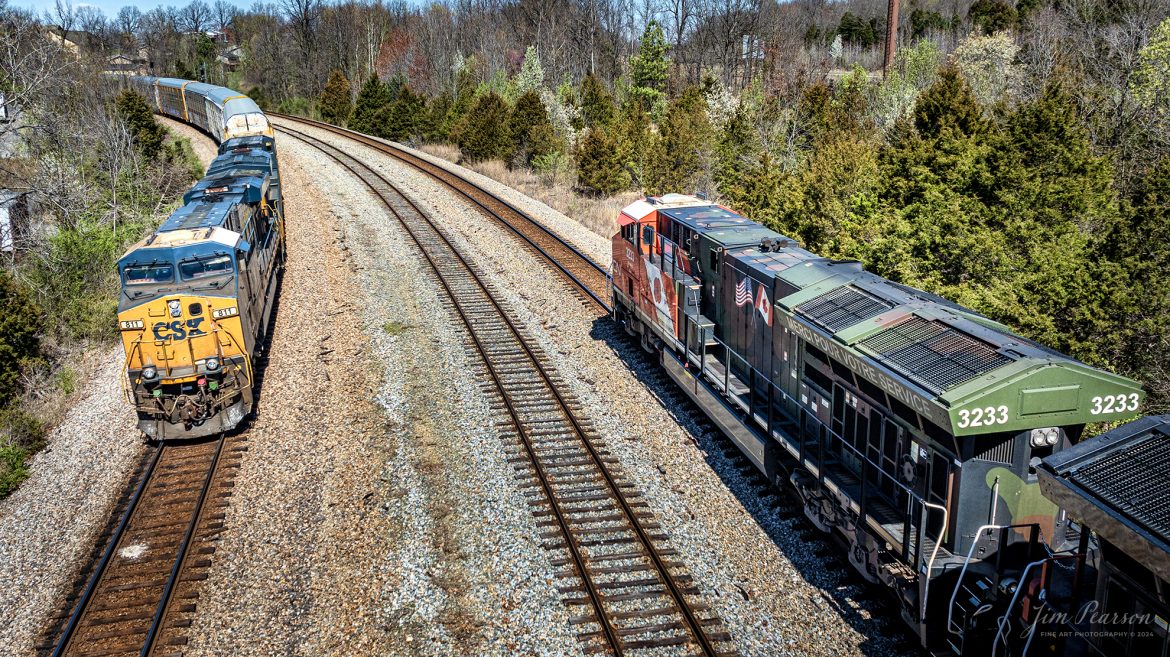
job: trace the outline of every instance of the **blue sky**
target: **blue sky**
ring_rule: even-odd
[[[108,17],[114,17],[123,6],[134,5],[144,12],[159,6],[182,6],[188,4],[190,0],[131,2],[124,0],[73,0],[74,9],[86,5],[96,6]],[[32,9],[39,15],[43,15],[46,10],[53,11],[55,7],[55,0],[8,0],[9,7]],[[245,9],[251,5],[253,1],[234,0],[232,4]],[[209,6],[213,2],[208,1]]]

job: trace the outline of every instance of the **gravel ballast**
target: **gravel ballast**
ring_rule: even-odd
[[[93,371],[79,399],[62,422],[47,437],[47,447],[32,459],[29,478],[0,505],[0,625],[0,655],[28,655],[63,598],[71,591],[72,581],[86,564],[93,545],[114,509],[116,497],[125,486],[145,447],[132,409],[124,400],[119,377],[123,361],[121,346],[111,350],[103,366]]]
[[[827,561],[806,538],[807,521],[781,518],[742,460],[728,455],[727,442],[706,428],[694,407],[679,402],[681,395],[662,380],[661,372],[608,320],[596,321],[550,272],[497,227],[430,179],[370,148],[348,142],[347,151],[379,165],[380,170],[444,222],[456,239],[493,278],[539,343],[551,354],[560,354],[559,366],[639,488],[643,491],[708,599],[718,610],[744,654],[898,654],[906,650],[905,631],[891,609],[879,611],[872,592],[862,591],[841,559]],[[587,249],[595,236],[581,226],[513,191],[507,199],[549,225],[583,234],[578,243]],[[342,140],[318,129],[311,133],[337,144]],[[608,262],[608,244],[604,254],[593,251],[601,262]],[[481,176],[476,180],[488,188],[491,183]]]
[[[289,256],[262,401],[210,577],[204,586],[188,655],[344,654],[349,655],[574,655],[575,643],[523,499],[516,490],[500,442],[491,431],[487,405],[471,376],[464,345],[413,247],[406,244],[402,230],[356,178],[308,147],[282,135],[278,145],[287,193]]]

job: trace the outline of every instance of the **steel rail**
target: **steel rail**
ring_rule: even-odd
[[[608,641],[616,654],[624,654],[622,642],[600,602],[600,597],[588,575],[587,562],[576,545],[573,533],[526,434],[509,395],[504,386],[470,320],[460,307],[458,297],[451,288],[438,264],[426,248],[410,222],[406,221],[376,187],[351,165],[345,159],[365,169],[369,174],[392,190],[420,216],[463,268],[504,322],[555,399],[562,415],[568,420],[625,516],[629,525],[653,564],[675,607],[687,622],[687,631],[706,656],[719,654],[702,627],[702,622],[695,614],[651,538],[638,520],[637,516],[590,439],[587,432],[554,382],[553,378],[513,321],[463,255],[449,240],[428,215],[386,178],[354,157],[317,138],[287,127],[277,127],[278,131],[284,132],[315,148],[355,175],[377,196],[383,201],[410,235],[438,277],[470,334],[502,397],[532,462],[586,588]]]
[[[418,169],[443,185],[456,191],[522,239],[601,308],[611,314],[612,308],[606,300],[608,290],[594,290],[577,275],[517,226],[478,198],[444,177],[448,176],[473,188],[506,208],[517,217],[574,254],[580,262],[604,279],[608,279],[608,270],[558,234],[508,201],[485,189],[477,183],[459,174],[411,153],[398,146],[367,135],[308,118],[270,112],[269,115],[293,122],[305,124],[360,142]]]
[[[217,446],[190,520],[168,577],[166,585],[147,634],[144,644],[139,654],[143,657],[150,655],[166,615],[174,589],[182,572],[190,543],[202,518],[207,495],[214,480],[220,458],[227,440],[225,434],[220,434]]]
[[[93,573],[68,622],[62,631],[51,657],[60,657],[68,647],[78,626],[79,621],[87,607],[100,581],[104,575],[111,559],[136,509],[146,487],[151,478],[165,448],[165,444],[159,444],[147,465],[120,521],[110,538],[106,548]]]

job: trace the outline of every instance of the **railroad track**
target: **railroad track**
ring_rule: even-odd
[[[447,302],[465,326],[469,347],[478,355],[477,377],[500,417],[496,424],[537,523],[544,548],[550,552],[562,597],[586,654],[636,655],[649,654],[735,655],[735,648],[716,613],[700,600],[700,594],[647,505],[608,450],[605,441],[580,414],[580,408],[547,356],[511,318],[513,314],[473,264],[456,249],[440,227],[386,178],[351,155],[319,139],[285,126],[281,131],[312,146],[359,178],[382,200],[415,243],[446,292]]]
[[[157,445],[151,455],[99,559],[47,630],[37,652],[42,656],[178,655],[187,641],[186,630],[192,619],[201,581],[206,579],[237,468],[247,448],[242,437],[219,437],[213,440],[190,443]]]
[[[270,113],[270,115],[290,121],[312,126],[364,144],[414,167],[466,199],[486,216],[498,222],[519,237],[522,244],[544,261],[601,311],[611,313],[607,268],[598,263],[540,222],[515,206],[460,175],[397,146],[375,138],[319,121],[284,114]]]

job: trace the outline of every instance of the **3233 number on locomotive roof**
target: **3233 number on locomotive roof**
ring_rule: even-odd
[[[1093,415],[1098,415],[1105,414],[1137,411],[1140,404],[1140,396],[1136,393],[1123,393],[1115,395],[1095,396],[1091,399],[1093,405],[1089,412]]]
[[[991,426],[1008,423],[1010,415],[1008,406],[1002,405],[995,407],[991,406],[971,409],[959,409],[959,417],[958,428],[964,428]]]

